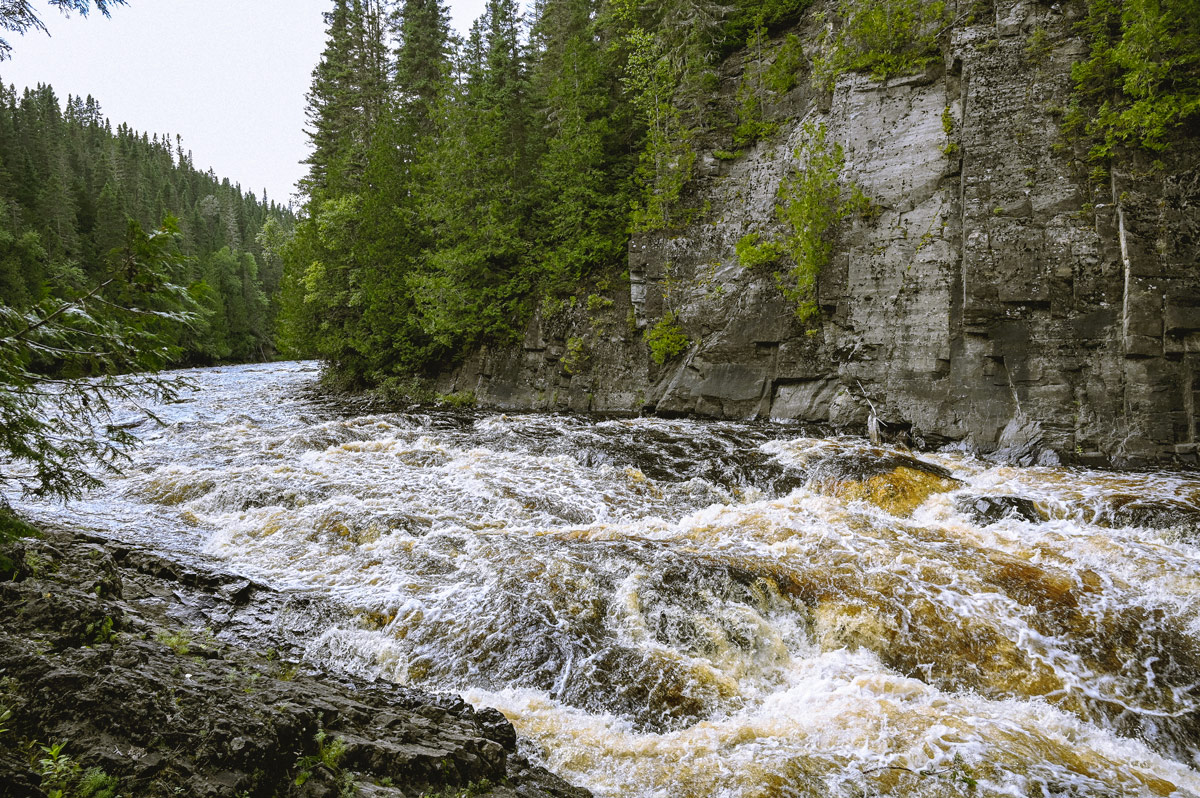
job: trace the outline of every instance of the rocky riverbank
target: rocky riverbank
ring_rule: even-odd
[[[59,530],[46,530],[41,538],[27,538],[4,547],[0,559],[14,567],[0,583],[0,797],[35,796],[354,796],[502,796],[584,798],[590,793],[571,786],[521,756],[513,726],[495,709],[476,710],[456,696],[426,693],[391,685],[356,683],[311,669],[299,661],[295,643],[303,637],[306,616],[337,611],[303,597],[285,595],[233,574],[167,558],[143,549]]]

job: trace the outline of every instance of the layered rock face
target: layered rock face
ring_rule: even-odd
[[[992,17],[954,24],[944,62],[919,75],[880,82],[859,74],[839,77],[832,94],[815,90],[805,75],[766,111],[780,126],[777,136],[725,161],[713,153],[730,147],[728,132],[704,138],[686,205],[703,210],[684,228],[635,235],[630,244],[628,293],[614,289],[611,306],[597,301],[553,319],[534,318],[522,347],[478,353],[441,383],[442,389],[473,389],[483,405],[787,419],[862,429],[873,414],[887,431],[934,444],[958,440],[1029,463],[1049,450],[1082,462],[1196,462],[1196,420],[1200,394],[1200,158],[1196,131],[1183,131],[1157,166],[1148,155],[1124,153],[1107,175],[1089,174],[1085,144],[1064,137],[1059,122],[1071,96],[1070,69],[1088,50],[1075,30],[1082,4],[996,1]],[[845,150],[844,185],[858,185],[877,212],[842,224],[831,261],[818,276],[819,317],[802,325],[771,271],[742,268],[734,246],[745,234],[781,235],[776,209],[780,183],[797,165],[797,150],[816,123]],[[693,343],[682,356],[661,366],[652,363],[640,332],[673,310]],[[710,113],[730,115],[745,55],[734,55],[722,68],[722,91]],[[812,20],[796,31],[810,52],[821,31]]]
[[[591,793],[571,786],[518,753],[516,732],[498,710],[474,710],[456,695],[427,693],[395,685],[354,682],[301,664],[289,639],[324,626],[303,624],[307,606],[319,619],[321,598],[289,596],[230,573],[207,569],[200,560],[187,565],[136,546],[54,529],[0,548],[0,638],[0,798],[45,798],[49,796],[190,796],[201,798],[248,796],[412,798],[431,795],[490,796],[497,798],[588,798]]]

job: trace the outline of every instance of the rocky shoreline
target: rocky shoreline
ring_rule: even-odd
[[[135,546],[51,528],[40,537],[9,543],[0,554],[16,568],[0,580],[0,798],[174,796],[372,796],[398,798],[469,796],[583,798],[590,795],[526,760],[512,725],[495,709],[475,710],[458,696],[428,693],[392,685],[360,683],[317,670],[299,661],[296,644],[316,616],[337,611],[312,598],[285,595],[250,580],[196,563],[184,563]]]

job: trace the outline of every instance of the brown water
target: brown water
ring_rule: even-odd
[[[311,363],[195,370],[196,389],[160,411],[167,425],[141,427],[145,442],[127,475],[69,508],[22,505],[30,513],[178,552],[206,554],[276,587],[322,597],[343,606],[307,644],[310,661],[354,674],[461,693],[474,703],[502,708],[544,765],[601,796],[1199,796],[1200,785],[1200,478],[1189,474],[1122,474],[1068,469],[998,467],[957,452],[908,456],[854,439],[807,437],[800,427],[689,421],[449,412],[359,414],[309,397]],[[989,522],[968,507],[978,496],[1027,498],[1017,512]]]

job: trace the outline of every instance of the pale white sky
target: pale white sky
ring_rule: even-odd
[[[324,46],[323,14],[332,4],[330,0],[128,0],[128,5],[115,7],[109,20],[94,13],[86,19],[63,16],[43,2],[38,2],[51,36],[39,33],[8,37],[13,47],[12,60],[0,62],[0,79],[18,88],[49,82],[63,102],[68,94],[93,95],[114,126],[124,122],[143,132],[179,134],[198,168],[212,170],[260,196],[265,188],[272,199],[287,203],[305,169],[299,162],[308,154],[304,109],[312,71]],[[453,27],[464,32],[483,10],[485,0],[450,0]]]

